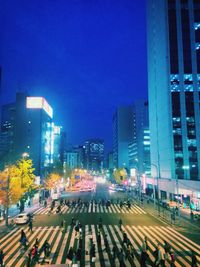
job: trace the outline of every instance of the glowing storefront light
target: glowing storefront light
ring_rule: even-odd
[[[43,109],[52,119],[53,115],[53,109],[51,107],[43,97],[27,97],[26,102],[26,107],[29,109]]]

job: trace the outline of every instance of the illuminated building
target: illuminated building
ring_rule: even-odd
[[[132,141],[133,135],[133,129],[132,125],[133,121],[133,114],[132,107],[130,106],[125,106],[123,107],[118,107],[116,111],[113,116],[113,164],[114,168],[123,168],[121,167],[129,168],[128,146],[131,141]]]
[[[72,170],[72,169],[79,168],[78,156],[79,156],[77,152],[73,151],[66,151],[64,155],[65,155],[64,158],[65,158],[64,163],[66,166]]]
[[[132,141],[129,145],[128,147],[129,151],[129,168],[133,168],[137,169],[140,174],[150,174],[151,167],[150,164],[150,141],[149,122],[148,115],[149,117],[148,108],[148,102],[141,99],[134,102],[132,109],[133,109],[133,118],[132,122],[133,132]]]
[[[85,142],[85,157],[86,169],[94,171],[102,171],[103,167],[104,155],[104,144],[103,140],[99,139],[90,139]]]
[[[8,105],[4,105],[2,111],[2,120],[1,127],[4,132],[9,136],[8,140],[9,144],[9,160],[6,159],[6,161],[14,161],[22,157],[22,155],[24,152],[28,153],[29,157],[33,160],[33,164],[35,169],[34,173],[42,178],[46,175],[50,167],[53,162],[53,146],[54,130],[52,122],[53,114],[53,110],[44,98],[40,97],[29,97],[24,93],[17,93],[16,98],[16,102]]]
[[[149,118],[151,142],[151,156],[152,170],[153,177],[159,177],[159,195],[163,198],[173,198],[177,194],[185,196],[200,206],[200,122],[200,47],[200,0],[147,0],[147,16],[148,20],[147,27],[148,55],[148,75],[149,103]],[[149,180],[149,184],[154,182]]]
[[[53,122],[52,124],[53,129],[52,138],[52,147],[53,161],[55,162],[59,162],[64,163],[61,161],[62,155],[61,157],[62,149],[61,150],[62,142],[62,127],[60,126],[56,126]]]

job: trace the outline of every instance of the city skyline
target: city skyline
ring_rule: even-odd
[[[136,98],[147,98],[146,48],[146,34],[145,1],[131,1],[110,3],[101,2],[92,5],[78,1],[74,3],[60,1],[56,4],[48,1],[30,3],[10,1],[5,1],[1,9],[1,24],[5,26],[1,29],[2,41],[0,45],[0,64],[2,68],[2,103],[14,102],[16,91],[25,91],[33,96],[44,96],[55,111],[55,119],[57,123],[64,126],[70,142],[79,145],[89,138],[104,138],[107,150],[111,149],[112,141],[112,115],[118,105],[132,104]]]

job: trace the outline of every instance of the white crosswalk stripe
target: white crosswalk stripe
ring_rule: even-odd
[[[199,261],[200,261],[200,246],[171,227],[157,226],[142,226],[126,225],[122,226],[122,230],[120,230],[118,225],[103,225],[103,229],[101,232],[101,245],[97,245],[98,226],[94,225],[87,225],[83,227],[83,261],[82,266],[90,266],[90,254],[85,255],[85,251],[89,249],[89,232],[92,235],[93,241],[96,245],[96,258],[95,265],[96,267],[105,266],[119,266],[119,261],[118,254],[121,248],[125,251],[125,246],[123,243],[123,232],[127,232],[127,236],[134,248],[135,254],[134,261],[131,257],[125,260],[126,266],[139,266],[142,243],[145,236],[147,237],[149,247],[148,252],[151,265],[155,261],[154,252],[158,243],[160,243],[163,248],[164,244],[164,241],[167,241],[175,252],[176,263],[176,267],[191,266],[191,249],[195,252]],[[39,243],[39,247],[40,249],[46,240],[48,241],[51,247],[51,252],[48,261],[52,264],[66,264],[66,258],[69,248],[77,249],[77,245],[78,241],[75,237],[75,231],[72,226],[68,226],[66,233],[59,226],[52,226],[50,227],[33,227],[33,233],[29,232],[27,227],[16,229],[3,237],[0,241],[0,247],[3,251],[5,256],[4,258],[6,266],[11,267],[24,267],[26,263],[28,251],[31,249],[37,236]],[[20,244],[19,242],[21,229],[24,229],[28,240],[28,250],[24,253],[20,253]],[[117,256],[114,263],[112,257],[112,249],[115,244],[117,251]],[[104,242],[105,235],[106,233],[109,245],[109,250],[106,252]],[[40,261],[45,256],[40,254]],[[166,267],[170,266],[169,262],[166,262]]]
[[[98,205],[100,204],[95,205],[90,203],[88,207],[83,206],[79,207],[78,206],[74,207],[70,207],[64,206],[61,208],[61,212],[62,214],[83,213],[121,213],[126,214],[126,213],[138,215],[146,214],[146,211],[145,211],[137,205],[136,204],[132,204],[130,209],[126,207],[122,207],[121,209],[119,204],[111,204],[110,207],[106,208],[106,206]],[[50,206],[40,208],[34,212],[34,214],[43,215],[52,214],[56,214],[56,207],[53,209],[51,213],[50,212]]]

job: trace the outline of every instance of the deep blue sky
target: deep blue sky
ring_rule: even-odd
[[[68,136],[68,141],[74,144],[81,144],[86,138],[96,137],[103,138],[109,150],[112,144],[112,115],[117,105],[131,104],[136,98],[147,97],[146,43],[146,33],[145,0],[36,0],[32,1],[22,0],[0,0],[0,64],[3,70],[2,85],[2,96],[4,103],[14,100],[16,91],[25,90],[31,95],[44,96],[54,109],[55,121],[64,126]]]

